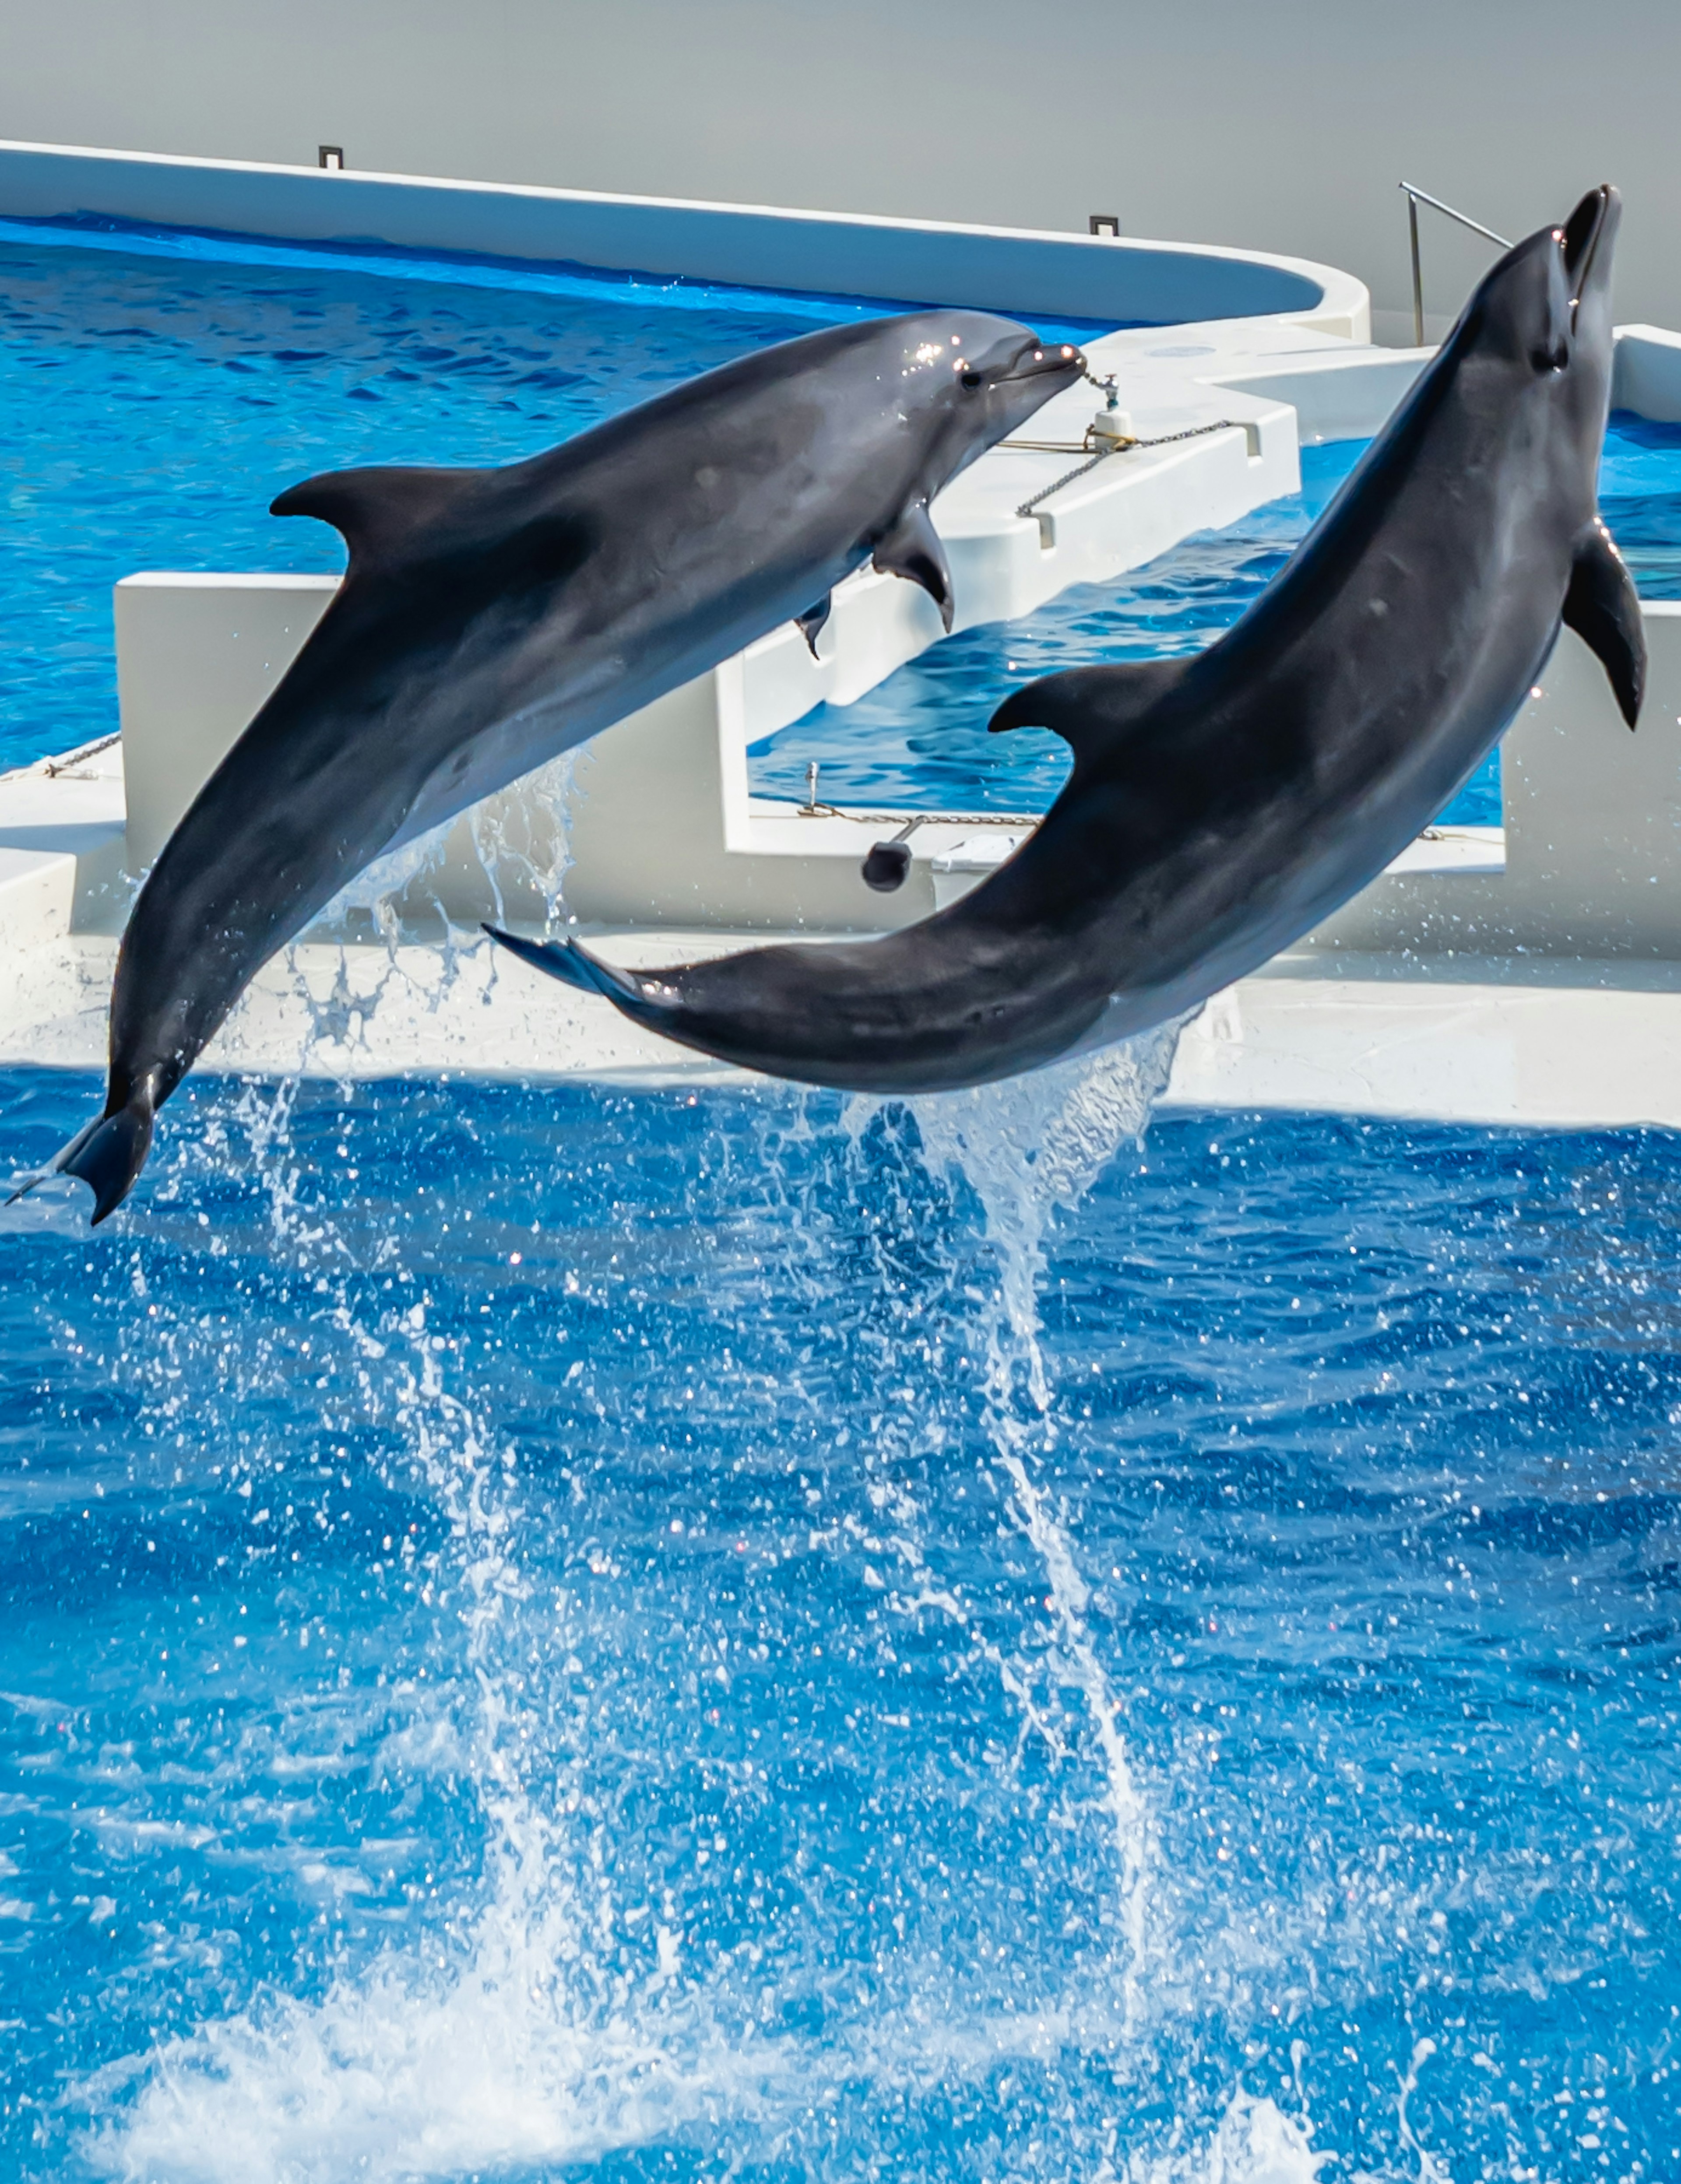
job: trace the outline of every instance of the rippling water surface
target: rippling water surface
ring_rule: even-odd
[[[657,1094],[411,1084],[282,1092],[190,1079],[135,1201],[97,1235],[49,1192],[8,1211],[0,1227],[0,2170],[24,2179],[876,2179],[1268,2184],[1366,2181],[1661,2179],[1680,2164],[1681,1774],[1677,1675],[1681,1524],[1674,1139],[1171,1116],[1135,1140],[1164,1050],[909,1112],[763,1089]],[[0,1078],[0,1126],[14,1159],[47,1155],[87,1109],[92,1082],[18,1071]]]

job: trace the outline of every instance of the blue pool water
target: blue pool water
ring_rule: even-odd
[[[1301,493],[1262,507],[1224,530],[1196,535],[1117,582],[1071,588],[1028,617],[973,628],[913,660],[849,707],[824,705],[749,749],[751,787],[759,795],[805,798],[809,761],[820,763],[819,793],[825,800],[896,808],[1031,812],[1045,809],[1066,777],[1070,759],[1060,740],[1039,729],[989,738],[986,720],[1008,693],[1033,677],[1081,664],[1197,652],[1231,626],[1270,584],[1365,449],[1362,441],[1303,449]],[[1681,598],[1681,427],[1618,413],[1611,420],[1601,473],[1601,506],[1645,598]],[[1440,815],[1450,825],[1499,825],[1501,817],[1497,750]]]
[[[755,348],[881,311],[882,304],[542,267],[278,245],[157,231],[0,223],[0,770],[92,738],[116,727],[110,587],[138,568],[325,571],[343,567],[343,543],[328,526],[267,515],[275,493],[311,472],[367,462],[499,463],[528,456],[670,385]],[[1084,339],[1102,329],[1086,322],[1046,325],[1047,337]]]
[[[1033,2180],[1069,2184],[1367,2184],[1667,2179],[1681,2169],[1681,1481],[1677,1140],[1175,1115],[1135,1143],[1152,1071],[1127,1056],[911,1115],[773,1089],[649,1095],[413,1084],[282,1091],[190,1079],[134,1202],[97,1235],[47,1193],[0,1217],[0,2174],[201,2184],[348,2184],[353,2180]],[[88,1109],[91,1080],[18,1071],[0,1077],[0,1130],[11,1160],[44,1156]]]

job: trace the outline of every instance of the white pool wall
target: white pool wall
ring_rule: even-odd
[[[84,214],[287,241],[374,242],[398,248],[547,261],[802,292],[988,307],[1052,316],[1164,323],[1277,314],[1357,340],[1369,335],[1369,304],[1363,285],[1329,266],[1243,251],[981,226],[466,181],[134,154],[0,141],[0,216],[47,220]]]

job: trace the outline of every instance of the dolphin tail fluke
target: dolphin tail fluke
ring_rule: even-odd
[[[85,1136],[85,1141],[74,1141],[59,1172],[74,1175],[90,1184],[95,1194],[94,1226],[101,1223],[123,1201],[143,1166],[151,1145],[154,1112],[148,1093],[138,1089],[123,1108],[102,1118]]]
[[[550,943],[531,940],[487,924],[483,928],[493,940],[524,961],[574,989],[606,998],[619,1006],[641,1002],[642,995],[634,978],[595,957],[574,940]]]
[[[154,1107],[148,1084],[137,1088],[124,1106],[96,1118],[70,1139],[43,1169],[26,1178],[11,1195],[14,1201],[37,1184],[59,1173],[72,1176],[88,1184],[96,1195],[92,1225],[98,1225],[124,1201],[145,1162],[153,1137]]]
[[[1589,645],[1604,666],[1622,716],[1631,730],[1636,725],[1645,690],[1646,653],[1642,614],[1634,584],[1603,520],[1596,517],[1577,542],[1561,620]]]

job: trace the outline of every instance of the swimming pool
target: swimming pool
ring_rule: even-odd
[[[893,808],[1033,812],[1047,807],[1069,770],[1067,747],[1045,730],[1019,730],[1001,739],[986,733],[989,715],[1011,690],[1039,676],[1090,662],[1193,653],[1214,640],[1262,594],[1363,453],[1366,442],[1351,441],[1303,448],[1301,493],[1259,508],[1226,529],[1194,536],[1114,584],[1074,586],[1027,617],[973,628],[912,661],[848,707],[825,704],[749,749],[751,786],[758,795],[806,798],[809,763],[820,764],[820,794],[828,801]],[[1655,423],[1622,411],[1611,418],[1601,471],[1601,507],[1645,598],[1681,598],[1681,426]],[[1444,824],[1498,826],[1502,822],[1497,750],[1440,815]]]
[[[1137,1145],[1166,1042],[919,1112],[763,1086],[645,1093],[437,1080],[343,1087],[188,1079],[133,1204],[92,1235],[70,1185],[0,1213],[0,2171],[25,2179],[305,2184],[413,2179],[1229,2184],[1648,2181],[1681,2164],[1675,2039],[1681,1827],[1677,1694],[1681,1334],[1673,1273],[1676,1140],[1172,1114]],[[264,465],[380,400],[416,430],[298,454],[283,475],[369,454],[512,453],[620,398],[628,361],[612,339],[564,384],[545,292],[522,359],[442,281],[349,295],[291,265],[233,276],[211,261],[208,289],[102,290],[73,324],[24,281],[35,462],[76,419],[142,462],[84,506],[85,468],[24,508],[86,560],[12,572],[52,625],[31,672],[105,724],[76,620],[140,515],[179,536],[164,471],[181,459],[206,560],[250,567],[333,544],[261,516]],[[89,1078],[0,1072],[0,1133],[17,1167],[46,1157],[89,1112]],[[651,372],[699,355],[685,302],[647,332]],[[1277,554],[1276,510],[1244,526],[1242,554]],[[742,335],[739,300],[701,326],[720,355]],[[317,356],[288,358],[302,309],[321,314]],[[1149,610],[1195,629],[1196,588]],[[103,341],[127,375],[98,393]]]
[[[1139,2184],[1304,2184],[1326,2178],[1650,2180],[1678,2163],[1680,1327],[1673,1274],[1674,1139],[1172,1115],[1134,1143],[1160,1051],[923,1111],[762,1089],[658,1094],[419,1084],[278,1089],[190,1079],[135,1207],[94,1236],[50,1193],[1,1216],[0,1817],[0,2167],[17,2177],[345,2184],[351,2179],[1124,2179]],[[27,1071],[0,1077],[0,1128],[17,1159],[47,1153],[87,1110],[92,1082]]]

